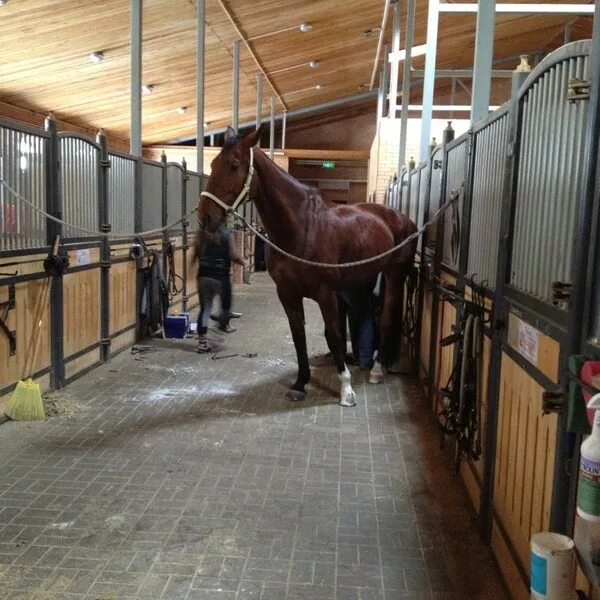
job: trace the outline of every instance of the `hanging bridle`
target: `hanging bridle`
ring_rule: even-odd
[[[239,204],[246,198],[249,193],[253,175],[254,175],[255,171],[253,164],[253,148],[250,146],[250,153],[249,170],[244,185],[242,189],[232,204],[233,205],[227,205],[215,195],[207,191],[202,191],[199,196],[205,196],[211,199],[227,213],[234,213]]]

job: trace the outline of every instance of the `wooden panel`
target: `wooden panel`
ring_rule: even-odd
[[[507,587],[510,591],[513,600],[528,600],[530,596],[528,587],[523,580],[516,565],[512,554],[497,524],[494,522],[493,526],[491,546],[496,559]]]
[[[424,376],[429,373],[430,346],[431,326],[431,316],[433,295],[431,289],[426,289],[424,295],[421,332],[420,351],[420,357],[421,375]]]
[[[495,469],[494,508],[497,516],[510,539],[524,570],[529,572],[529,542],[531,535],[548,528],[550,513],[557,421],[556,415],[542,416],[541,405],[543,388],[505,354],[502,359],[498,431],[498,440]]]
[[[109,331],[112,334],[136,323],[136,279],[137,277],[135,261],[126,262],[113,264],[110,270],[109,298]]]
[[[558,382],[558,369],[560,349],[560,344],[555,340],[542,332],[535,330],[537,332],[538,344],[537,359],[534,365],[536,367],[553,382]],[[519,327],[522,320],[512,313],[509,313],[508,344],[519,353]]]
[[[4,334],[0,332],[0,388],[10,385],[50,365],[50,312],[49,307],[50,279],[45,278],[16,284],[15,289],[15,308],[8,312],[6,323],[9,329],[16,331],[16,354],[10,357],[9,342]],[[0,302],[8,300],[9,292],[8,285],[0,286]],[[34,360],[32,349],[38,346],[37,355]]]
[[[64,353],[66,358],[100,340],[100,268],[95,268],[73,273],[63,276],[64,293]]]
[[[100,360],[100,349],[97,348],[65,364],[65,378],[69,379],[77,375],[83,371],[97,364]]]

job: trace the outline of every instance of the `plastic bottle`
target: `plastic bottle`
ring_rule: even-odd
[[[590,580],[596,585],[600,584],[600,394],[596,394],[588,401],[587,408],[595,411],[592,432],[581,445],[581,452],[577,501],[577,516],[575,526],[575,542],[580,558],[582,568]]]

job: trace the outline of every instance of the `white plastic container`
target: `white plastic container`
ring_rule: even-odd
[[[533,535],[531,539],[531,599],[540,600],[571,600],[575,597],[574,578],[575,554],[573,540],[566,536],[556,533],[544,532]]]
[[[595,394],[587,404],[587,408],[595,411],[592,432],[581,445],[581,451],[577,505],[577,514],[586,521],[600,523],[600,394]]]

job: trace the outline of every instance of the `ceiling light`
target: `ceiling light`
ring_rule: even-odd
[[[308,63],[310,68],[318,68],[320,64],[320,61],[318,60],[313,60]]]
[[[90,54],[89,57],[92,63],[96,64],[101,63],[104,58],[104,53],[99,51]]]
[[[381,27],[377,27],[369,29],[363,31],[363,36],[369,38],[367,37],[371,37],[374,33],[378,33],[381,31]]]
[[[369,87],[369,84],[367,83],[361,83],[360,85],[359,83],[358,89],[363,89]]]
[[[178,114],[183,114],[187,112],[187,106],[182,106],[176,109]]]
[[[321,84],[317,84],[315,87],[316,90],[320,90],[324,88],[325,86]]]
[[[150,84],[146,84],[142,85],[142,92],[146,94],[151,94],[154,90],[154,85]]]
[[[9,0],[0,0],[0,6],[6,5],[8,1]]]
[[[210,125],[209,124],[208,122],[204,122],[203,125],[204,128],[206,128]]]
[[[305,22],[306,23],[302,23],[299,27],[302,32],[308,32],[312,31],[313,28],[311,23]]]

